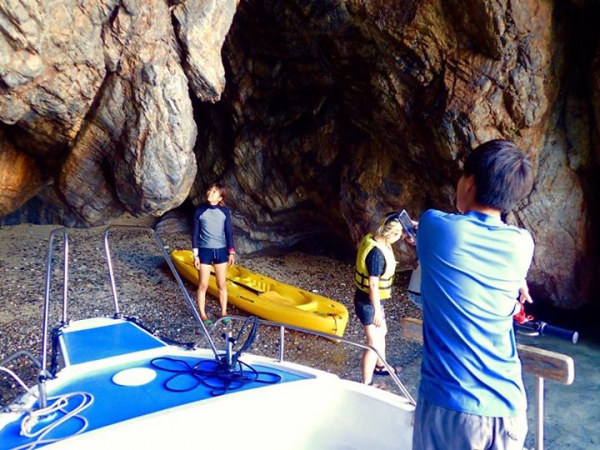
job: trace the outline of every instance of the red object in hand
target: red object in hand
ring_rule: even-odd
[[[526,315],[525,310],[523,303],[519,303],[519,312],[518,312],[514,315],[513,316],[514,321],[518,323],[518,324],[522,324],[533,320],[535,318],[531,315]]]

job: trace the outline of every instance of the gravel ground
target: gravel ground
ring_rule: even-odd
[[[142,323],[162,336],[183,342],[202,342],[202,336],[192,315],[189,303],[170,272],[158,245],[150,233],[127,229],[113,229],[109,236],[121,314],[141,319]],[[0,229],[0,362],[19,350],[26,350],[39,357],[41,346],[41,328],[49,236],[55,226],[19,225]],[[581,342],[577,347],[545,338],[540,340],[528,339],[525,343],[572,355],[576,362],[576,381],[571,387],[548,382],[546,393],[547,408],[545,445],[547,450],[597,448],[600,438],[597,426],[600,411],[596,395],[600,381],[597,364],[600,348],[594,343]],[[344,338],[364,343],[363,329],[353,311],[353,266],[330,258],[295,252],[284,255],[239,259],[238,263],[250,269],[339,301],[347,306],[351,316]],[[103,237],[104,228],[69,230],[69,319],[77,319],[92,316],[113,314],[114,308],[105,256]],[[315,366],[359,382],[361,376],[360,361],[362,350],[316,337],[289,331],[285,337],[286,359]],[[400,377],[414,399],[419,378],[420,345],[400,338],[399,320],[405,317],[421,318],[421,314],[404,295],[409,274],[397,274],[395,298],[385,304],[388,322],[387,357],[389,363],[403,367]],[[50,290],[53,300],[50,310],[50,327],[60,323],[62,292],[61,288],[64,239],[57,234]],[[276,357],[279,330],[267,327],[260,332],[249,351]],[[35,383],[37,370],[26,358],[22,357],[9,364],[30,386]],[[0,404],[6,404],[21,392],[14,381],[0,372]],[[189,237],[184,232],[160,235],[167,250],[189,248]],[[528,448],[533,448],[534,428],[533,407],[528,411],[530,430],[526,444]],[[219,315],[218,300],[208,297],[207,312],[214,318]],[[212,334],[218,348],[223,346],[221,325],[217,325]],[[533,392],[534,378],[525,376],[530,404],[534,403]],[[387,389],[398,392],[387,377],[378,377]],[[228,312],[233,315],[248,316],[231,305]],[[195,290],[187,281],[183,287],[193,297]],[[239,328],[240,322],[233,321],[231,326]]]
[[[146,326],[162,336],[182,342],[201,342],[202,338],[198,326],[193,318],[188,301],[173,277],[152,234],[138,230],[115,228],[110,231],[109,239],[121,314],[138,318]],[[55,226],[20,225],[0,228],[0,271],[3,281],[0,285],[0,362],[19,350],[26,350],[39,357],[41,346],[41,330],[49,236]],[[344,337],[361,343],[365,341],[362,325],[355,316],[352,303],[354,288],[352,283],[353,265],[329,258],[296,252],[283,255],[251,258],[238,257],[238,264],[271,277],[336,300],[348,307],[350,318]],[[102,228],[68,230],[69,260],[68,319],[76,319],[99,315],[112,315],[114,307],[105,256]],[[285,334],[286,359],[316,366],[352,380],[361,381],[360,361],[362,350],[321,338],[290,331]],[[397,278],[396,297],[385,305],[388,324],[387,355],[388,363],[404,367],[401,378],[412,395],[416,396],[420,356],[420,345],[401,339],[398,320],[404,317],[420,317],[420,313],[404,295],[407,274],[399,274]],[[50,310],[50,327],[59,324],[62,313],[62,275],[64,240],[61,233],[55,236],[50,290],[53,300]],[[279,329],[267,327],[260,332],[249,351],[276,357]],[[22,356],[9,365],[30,384],[35,383],[36,369]],[[190,247],[189,236],[183,232],[159,236],[168,250]],[[15,383],[0,372],[0,404],[5,404],[19,393]],[[218,300],[209,296],[206,310],[213,319],[219,315]],[[213,335],[217,348],[223,347],[221,325],[216,326]],[[397,388],[390,383],[390,377],[377,377],[388,389],[397,392]],[[230,305],[228,314],[242,316],[249,315]],[[195,288],[185,281],[185,287],[193,299]]]

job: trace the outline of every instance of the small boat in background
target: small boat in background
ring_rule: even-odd
[[[227,275],[228,302],[242,310],[261,318],[342,337],[345,331],[349,317],[346,306],[336,301],[265,276],[238,265],[234,265],[228,268]],[[172,250],[171,255],[174,265],[181,275],[196,286],[198,285],[198,271],[194,266],[192,250]],[[208,292],[218,298],[218,290],[214,274],[210,276]]]
[[[334,340],[336,336],[263,321],[254,317],[232,317],[227,325],[220,318],[209,330],[205,327],[186,288],[162,242],[153,229],[113,224],[103,234],[115,314],[109,317],[94,317],[72,320],[68,315],[68,295],[78,292],[68,288],[69,247],[66,229],[55,230],[50,235],[42,327],[42,348],[40,361],[31,356],[39,370],[38,384],[28,387],[9,366],[20,352],[0,362],[0,375],[12,377],[26,392],[4,407],[0,404],[0,449],[31,450],[38,448],[71,449],[141,448],[146,450],[180,448],[332,449],[411,449],[415,402],[388,363],[384,362],[401,395],[367,386],[309,366],[285,361],[285,330],[289,329]],[[161,338],[134,318],[124,317],[120,310],[108,236],[113,228],[142,229],[153,234],[195,320],[192,331],[196,345],[184,344]],[[64,240],[62,317],[57,327],[49,329],[50,302],[52,278],[61,274],[52,267],[54,239],[61,236]],[[279,327],[278,358],[249,353],[251,345],[266,334],[263,327]],[[338,345],[376,349],[337,336]],[[213,341],[213,331],[223,337],[222,348]]]

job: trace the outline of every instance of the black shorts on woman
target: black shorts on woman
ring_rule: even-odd
[[[375,309],[369,298],[369,294],[366,293],[357,289],[355,292],[354,302],[355,312],[363,326],[373,325],[373,322],[375,313]],[[380,302],[383,316],[385,319],[384,307],[385,301],[381,300]]]
[[[198,255],[201,264],[209,265],[216,264],[220,264],[228,262],[229,255],[226,247],[213,249],[211,248],[198,248]]]

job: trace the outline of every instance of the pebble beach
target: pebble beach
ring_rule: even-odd
[[[148,328],[163,337],[181,342],[202,344],[203,338],[192,313],[190,304],[165,262],[162,251],[150,232],[128,228],[114,228],[108,236],[116,281],[119,312],[125,316],[137,318]],[[49,237],[56,226],[22,225],[0,227],[0,362],[16,352],[25,350],[40,358],[42,319]],[[597,362],[600,355],[600,344],[583,341],[576,346],[546,338],[537,339],[529,338],[521,342],[572,355],[575,360],[576,380],[570,387],[551,382],[546,384],[545,449],[592,449],[600,445],[598,391],[600,384]],[[362,326],[353,313],[353,265],[323,256],[292,252],[285,254],[247,258],[239,254],[237,263],[249,269],[341,302],[348,308],[350,315],[344,338],[361,343],[365,342]],[[108,274],[103,235],[105,227],[68,230],[69,261],[68,320],[114,314],[115,308]],[[421,345],[401,338],[400,319],[407,317],[421,318],[421,312],[405,296],[409,273],[399,273],[396,277],[394,298],[386,303],[387,331],[387,359],[390,364],[403,367],[399,377],[412,396],[417,399]],[[360,361],[362,350],[321,338],[288,331],[285,339],[286,359],[315,366],[351,380],[361,381]],[[58,325],[62,319],[64,240],[60,232],[54,240],[55,246],[49,290],[51,294],[50,327]],[[277,357],[279,328],[267,328],[259,332],[249,352]],[[30,386],[36,383],[37,368],[23,355],[7,365]],[[6,404],[23,392],[15,381],[0,372],[0,405]],[[167,251],[190,248],[190,241],[187,233],[158,234]],[[529,449],[534,446],[534,378],[525,376],[530,405],[529,417],[530,431],[526,444]],[[218,300],[209,296],[207,300],[207,312],[215,320],[219,314]],[[225,325],[217,324],[212,334],[217,348],[223,348],[222,335]],[[376,381],[389,391],[400,393],[388,377],[377,377]],[[244,318],[249,315],[230,304],[228,314]],[[184,288],[193,299],[195,287],[184,281]],[[243,322],[234,320],[230,326]]]

